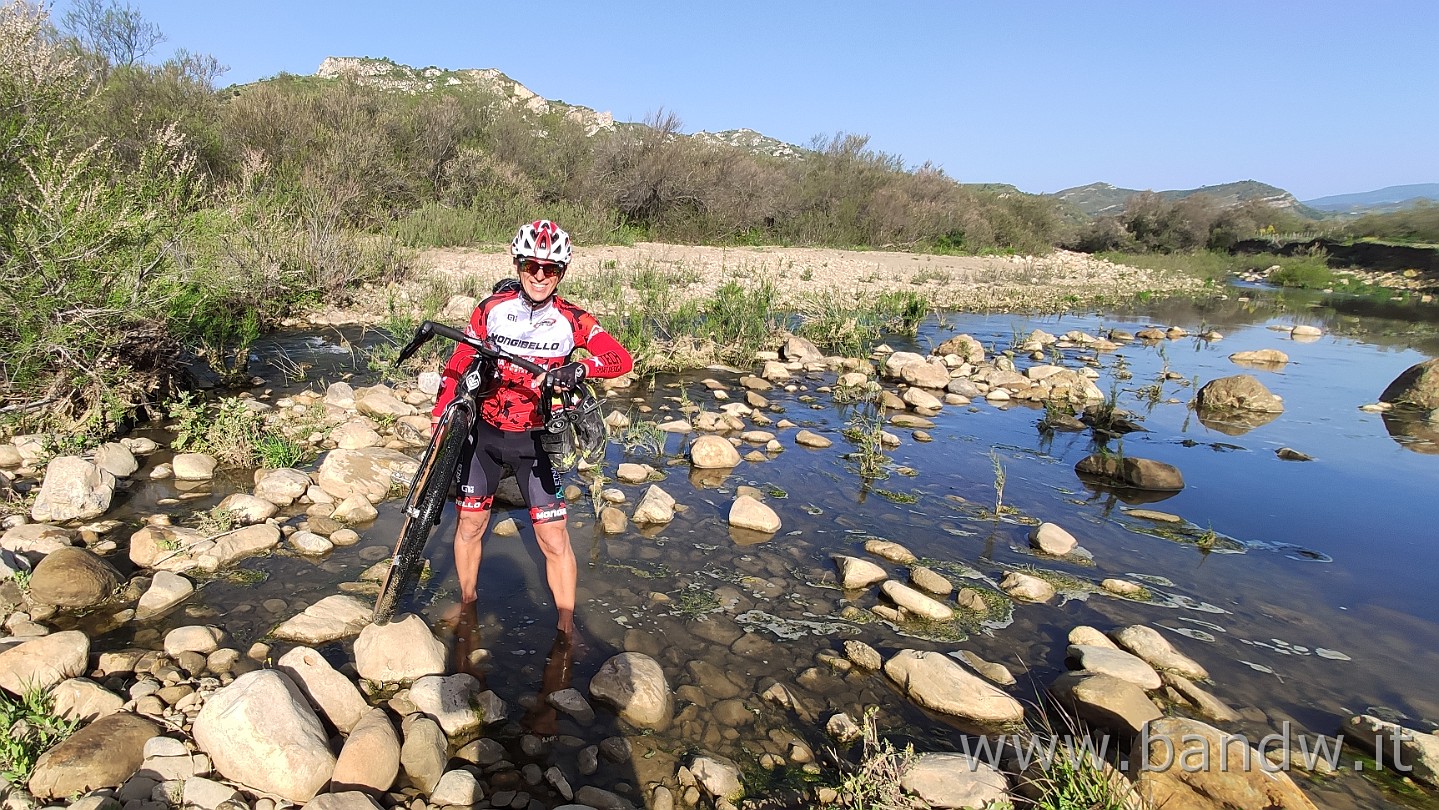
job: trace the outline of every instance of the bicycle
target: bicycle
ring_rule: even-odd
[[[481,400],[492,393],[498,377],[486,364],[509,363],[539,376],[549,369],[453,328],[425,320],[394,363],[397,367],[416,353],[425,343],[437,336],[470,346],[477,354],[460,377],[456,394],[441,414],[411,484],[403,511],[405,515],[391,560],[372,613],[373,624],[388,624],[402,594],[410,591],[419,573],[419,562],[430,534],[439,522],[452,485],[458,477]],[[599,406],[590,390],[560,393],[545,383],[541,400],[547,404],[546,433],[560,443],[581,424],[592,425]],[[587,455],[580,451],[566,470],[572,466]]]

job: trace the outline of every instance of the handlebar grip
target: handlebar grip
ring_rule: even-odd
[[[470,346],[482,354],[504,360],[537,375],[548,373],[548,368],[490,345],[461,331],[448,326],[430,321],[425,321],[417,332],[417,340],[421,331],[426,333],[426,340],[433,334]]]

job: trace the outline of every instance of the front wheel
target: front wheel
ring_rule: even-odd
[[[430,447],[422,459],[406,503],[405,516],[390,565],[380,589],[372,615],[372,623],[385,624],[389,622],[402,595],[411,591],[419,573],[423,551],[433,527],[438,524],[443,507],[449,496],[451,484],[455,481],[471,426],[471,415],[466,408],[450,408],[436,427]]]

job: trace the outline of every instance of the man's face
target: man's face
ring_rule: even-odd
[[[553,294],[564,273],[564,268],[558,264],[523,258],[517,258],[516,263],[517,271],[523,287],[528,297],[534,301],[543,301]]]

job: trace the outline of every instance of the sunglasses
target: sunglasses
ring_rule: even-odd
[[[565,267],[562,265],[532,260],[521,260],[518,264],[519,271],[523,273],[527,273],[533,276],[558,277],[564,275]]]

